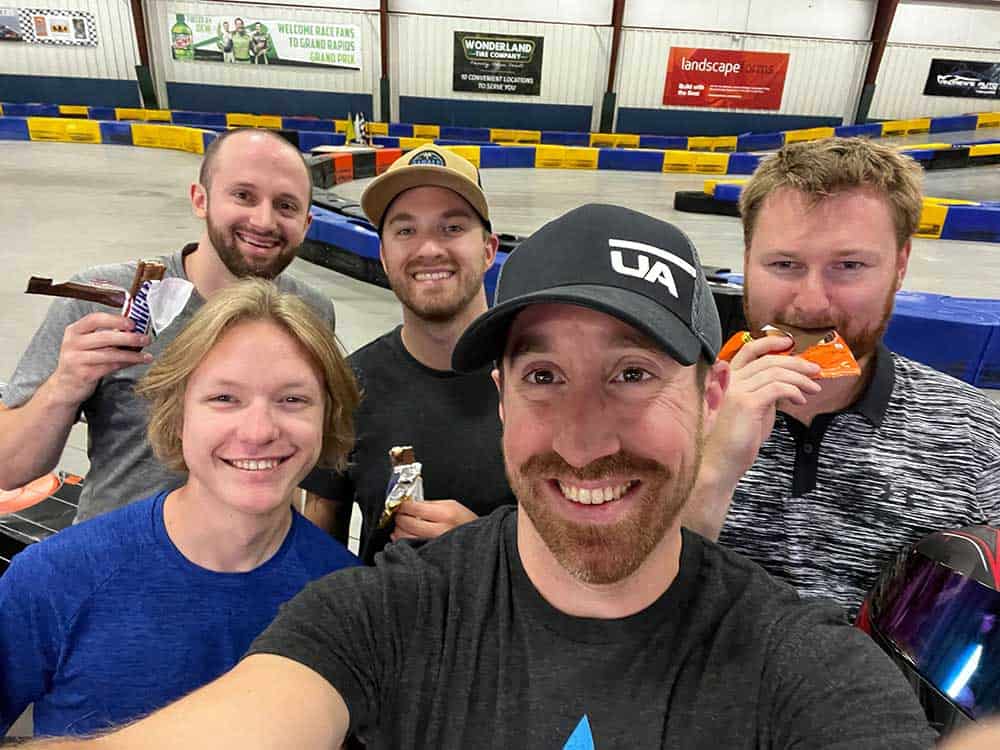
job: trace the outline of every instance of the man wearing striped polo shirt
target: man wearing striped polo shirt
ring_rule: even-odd
[[[788,339],[766,337],[747,344],[732,360],[732,382],[721,418],[708,447],[686,524],[753,558],[804,595],[832,597],[853,615],[879,570],[901,547],[935,530],[975,523],[1000,524],[1000,407],[971,386],[889,351],[881,341],[902,284],[921,210],[921,172],[916,163],[889,148],[860,139],[829,139],[788,146],[763,163],[743,190],[740,204],[745,236],[745,315],[752,330],[771,323],[815,330],[837,328],[861,364],[862,376],[819,380],[817,366],[797,357],[779,356]]]

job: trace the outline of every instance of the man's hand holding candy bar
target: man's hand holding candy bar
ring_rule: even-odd
[[[422,466],[416,459],[413,446],[399,446],[390,449],[389,455],[392,471],[384,510],[379,523],[380,528],[386,527],[394,520],[395,526],[390,536],[393,542],[402,539],[421,539],[434,538],[478,517],[455,499],[425,500],[423,495]]]
[[[443,500],[404,501],[398,508],[395,514],[395,528],[391,535],[393,542],[402,539],[419,539],[434,538],[461,525],[477,519],[476,515],[457,500],[447,499]]]
[[[805,406],[809,398],[822,392],[821,379],[860,375],[860,368],[843,339],[834,331],[818,334],[768,327],[761,331],[737,333],[724,346],[718,357],[730,361],[730,382],[714,428],[706,444],[693,502],[688,505],[686,525],[712,540],[718,537],[738,481],[753,464],[760,448],[772,431],[778,409]]]

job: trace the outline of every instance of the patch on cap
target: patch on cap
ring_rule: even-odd
[[[409,161],[409,165],[430,165],[443,167],[446,166],[445,162],[441,155],[431,150],[425,150],[417,154]]]

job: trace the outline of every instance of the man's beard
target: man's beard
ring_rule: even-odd
[[[287,247],[281,252],[269,260],[251,261],[242,255],[236,247],[235,233],[242,230],[238,226],[223,228],[214,223],[209,215],[206,222],[209,238],[219,257],[230,273],[238,278],[257,277],[271,280],[277,277],[291,262],[296,257],[298,248],[294,247]],[[275,232],[271,236],[280,242],[284,242],[285,238],[281,232]]]
[[[414,288],[418,283],[412,277],[413,269],[407,269],[402,272],[402,277],[395,274],[389,278],[391,288],[401,304],[421,320],[436,323],[444,323],[453,319],[469,306],[483,287],[482,277],[467,277],[462,269],[455,270],[459,282],[454,294],[419,296]]]
[[[781,326],[782,324],[803,329],[835,329],[845,341],[856,359],[873,354],[881,341],[890,321],[894,305],[895,289],[891,289],[883,303],[882,314],[878,322],[869,327],[859,330],[853,326],[851,313],[846,311],[836,314],[829,311],[824,315],[811,319],[797,314],[793,311],[787,309],[777,314],[777,318],[773,320],[763,320],[756,313],[750,303],[750,288],[745,279],[744,285],[743,306],[744,316],[750,330],[758,330],[767,325]]]
[[[573,469],[557,454],[552,452],[531,457],[514,472],[507,466],[508,479],[521,507],[560,566],[576,579],[589,584],[611,584],[625,579],[637,570],[663,539],[688,501],[701,461],[703,440],[700,414],[693,465],[682,464],[676,477],[669,469],[655,461],[623,452],[599,459],[580,470]],[[535,491],[536,485],[551,478],[595,480],[612,477],[641,477],[640,496],[627,500],[637,506],[613,525],[569,522],[551,506],[551,500]]]

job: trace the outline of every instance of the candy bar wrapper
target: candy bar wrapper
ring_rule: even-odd
[[[152,329],[156,335],[161,334],[174,320],[182,311],[188,302],[195,286],[189,281],[176,277],[171,277],[158,281],[149,281],[144,283],[142,287],[147,287],[145,301],[145,307]],[[133,310],[138,311],[138,305],[133,305]],[[137,298],[142,294],[141,288]],[[129,303],[125,303],[128,310]]]
[[[779,354],[798,356],[820,366],[820,372],[816,378],[824,379],[853,376],[859,376],[861,372],[859,365],[843,338],[834,330],[801,352],[794,352],[795,346],[788,350]],[[719,353],[718,358],[729,362],[744,345],[755,338],[749,331],[742,331],[735,334],[725,343]]]
[[[424,501],[423,485],[421,473],[422,465],[419,461],[395,466],[389,481],[388,490],[384,508],[378,524],[378,528],[385,528],[390,522],[401,503],[405,501]]]

